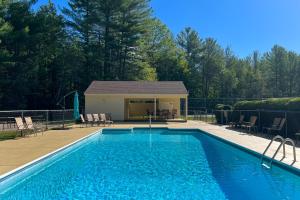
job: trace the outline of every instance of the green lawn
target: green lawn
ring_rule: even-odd
[[[20,132],[16,131],[0,131],[0,141],[12,139],[14,139],[19,136],[20,136]]]

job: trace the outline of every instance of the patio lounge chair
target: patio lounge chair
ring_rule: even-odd
[[[110,113],[106,113],[105,116],[105,121],[106,119],[107,123],[112,124],[114,123],[112,119],[112,117]]]
[[[93,114],[94,123],[97,123],[99,126],[102,122],[104,125],[104,121],[100,118],[98,114]]]
[[[271,127],[264,127],[262,128],[262,132],[266,131],[268,133],[272,128],[276,128],[279,127],[281,120],[281,118],[277,118],[279,117],[275,118],[274,117],[273,123]]]
[[[32,130],[34,132],[35,136],[37,136],[37,132],[40,131],[41,131],[43,135],[44,132],[42,128],[37,126],[33,124],[32,119],[31,117],[25,117],[25,119],[26,125],[28,130]]]
[[[112,125],[113,123],[113,121],[112,120],[108,120],[106,117],[106,114],[102,113],[100,115],[101,120],[104,122],[104,126],[105,124]]]
[[[221,113],[223,113],[225,119],[222,120],[225,120],[225,124],[228,124],[229,115],[228,110],[225,110]],[[224,123],[224,122],[223,121],[223,123]]]
[[[270,130],[269,128],[267,133],[269,134],[273,134],[274,132],[278,134],[280,134],[280,133],[282,130],[286,122],[286,119],[284,118],[282,118],[280,122],[279,126],[275,127],[271,127]]]
[[[87,122],[82,114],[80,114],[81,124],[85,124],[87,126],[88,123]]]
[[[93,116],[90,114],[86,114],[87,122],[88,123],[92,124],[90,125],[93,126],[94,122]]]
[[[250,132],[252,128],[256,133],[257,131],[257,125],[256,127],[257,116],[252,116],[251,115],[250,120],[249,122],[244,122],[242,125],[242,127],[248,129],[248,132]]]
[[[26,134],[23,135],[23,131],[27,130],[27,127],[24,125],[23,120],[21,117],[16,117],[15,120],[17,126],[17,130],[21,132],[21,136],[23,136]]]
[[[232,127],[236,127],[241,126],[244,122],[245,115],[244,117],[244,115],[240,115],[240,117],[239,121],[235,122],[230,122],[230,124]]]

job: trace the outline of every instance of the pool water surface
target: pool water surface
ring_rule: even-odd
[[[290,172],[275,166],[270,170],[266,169],[261,166],[259,158],[216,139],[200,131],[192,130],[144,129],[134,129],[132,130],[105,130],[101,133],[95,134],[66,152],[61,152],[54,158],[49,159],[46,163],[21,173],[24,175],[15,175],[0,183],[0,199],[28,199],[32,200],[37,199],[49,200],[54,199],[75,199],[80,200],[93,199],[186,199],[221,200],[225,199],[234,200],[261,200],[276,200],[283,199],[300,200],[300,177]]]

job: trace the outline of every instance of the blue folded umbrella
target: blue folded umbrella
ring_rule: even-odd
[[[73,116],[75,120],[79,119],[80,118],[79,107],[79,97],[78,92],[75,92],[74,99],[74,107]]]

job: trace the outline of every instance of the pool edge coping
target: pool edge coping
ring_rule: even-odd
[[[83,141],[88,138],[99,133],[102,133],[103,128],[100,128],[100,129],[89,134],[68,144],[53,151],[37,158],[31,161],[16,168],[5,173],[1,175],[0,176],[0,183],[1,183],[11,177],[18,174],[18,173],[22,173],[25,170],[47,159],[57,154],[82,141]]]

